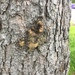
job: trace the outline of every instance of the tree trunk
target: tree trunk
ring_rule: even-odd
[[[67,74],[69,67],[69,48],[68,44],[69,32],[70,12],[70,0],[0,0],[0,75],[67,75]],[[27,35],[27,31],[31,29],[33,27],[33,30],[34,31],[38,31],[38,33],[36,32],[36,35],[39,36],[38,38],[41,39],[40,37],[41,37],[43,33],[46,37],[45,39],[47,39],[41,44],[36,44],[36,45],[37,46],[33,47],[30,45],[26,42],[30,38],[29,36],[29,32]],[[36,29],[38,28],[32,26],[39,26],[38,21],[39,21],[43,24],[41,25],[40,23],[40,28]],[[40,33],[39,29],[40,29],[43,28],[42,33]],[[46,33],[44,34],[44,30]],[[35,28],[36,28],[35,30],[34,29]],[[35,37],[34,38],[35,40]],[[25,44],[26,43],[28,44]],[[33,45],[34,46],[35,44]]]

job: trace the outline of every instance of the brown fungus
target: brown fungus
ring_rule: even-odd
[[[43,21],[39,21],[35,24],[36,25],[31,27],[31,28],[27,30],[27,38],[22,38],[24,39],[19,40],[19,42],[18,42],[20,47],[26,46],[27,48],[28,46],[28,51],[32,51],[38,47],[38,46],[43,45],[46,41],[46,36],[48,36],[44,33],[45,31],[44,30],[44,26],[42,22]]]

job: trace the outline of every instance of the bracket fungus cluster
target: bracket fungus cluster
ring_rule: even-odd
[[[39,47],[37,46],[43,45],[46,41],[47,38],[45,37],[47,36],[45,32],[44,26],[42,22],[43,21],[39,21],[34,25],[36,26],[33,26],[29,29],[27,31],[27,38],[23,38],[25,37],[21,38],[18,42],[18,46],[21,47],[27,46],[25,47],[27,47],[29,51],[33,51],[35,49]]]

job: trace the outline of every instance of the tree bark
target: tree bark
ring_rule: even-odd
[[[67,75],[69,67],[68,68],[69,64],[69,31],[70,13],[70,0],[0,0],[0,75]],[[24,46],[23,48],[18,46],[16,43],[18,43],[18,39],[25,38],[26,36],[26,31],[32,27],[32,26],[36,24],[34,21],[39,21],[37,20],[41,20],[45,29],[47,30],[47,37],[46,39],[47,41],[37,48],[35,49],[34,47],[33,51],[29,52],[28,52],[26,47]]]

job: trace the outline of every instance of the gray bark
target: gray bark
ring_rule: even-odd
[[[69,49],[68,45],[69,41],[68,42],[69,35],[69,31],[70,13],[70,0],[0,0],[0,75],[67,75],[69,63]],[[28,28],[35,24],[34,21],[38,20],[38,19],[42,20],[43,23],[45,28],[47,29],[47,34],[48,34],[46,39],[47,39],[46,43],[45,43],[37,48],[39,49],[35,49],[31,52],[27,52],[27,51],[26,47],[22,48],[14,44],[18,41],[17,40],[23,37],[25,37],[25,34]]]

